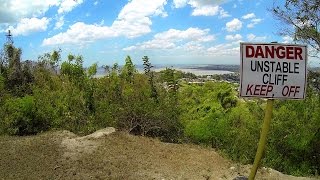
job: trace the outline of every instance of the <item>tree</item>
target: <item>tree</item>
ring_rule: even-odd
[[[17,48],[10,44],[9,45],[5,45],[3,66],[1,67],[2,71],[1,73],[2,73],[6,80],[6,88],[15,96],[20,96],[24,95],[21,93],[25,90],[24,89],[20,87],[24,84],[24,75],[22,69],[21,57],[22,51],[20,48]]]
[[[280,35],[288,35],[294,38],[294,40],[300,41],[309,45],[315,50],[314,55],[318,54],[320,50],[320,5],[319,0],[286,0],[284,6],[275,5],[272,10],[273,14],[281,21],[288,25],[288,26],[280,31]]]
[[[57,69],[59,61],[61,61],[61,49],[57,50],[59,51],[55,50],[53,51],[51,55],[49,63],[51,67],[55,70],[56,73],[57,71]]]
[[[176,70],[171,68],[166,68],[166,69],[162,71],[162,78],[167,84],[170,91],[171,92],[175,95],[178,90],[178,81],[179,77],[177,77],[178,75],[176,72]]]
[[[106,75],[108,76],[110,73],[110,66],[106,65],[102,65],[102,69],[103,68]]]
[[[150,62],[148,56],[145,56],[142,58],[144,67],[145,74],[148,74],[151,70],[152,66],[153,67]]]
[[[130,56],[127,56],[125,60],[125,64],[123,68],[122,69],[121,73],[121,77],[125,79],[126,81],[130,83],[133,82],[134,74],[137,72],[134,65],[133,64]]]
[[[38,59],[39,63],[44,67],[57,74],[58,67],[61,60],[61,49],[57,50],[53,50],[52,53],[44,53],[44,54],[39,56]]]
[[[309,71],[308,74],[308,89],[312,89],[316,91],[314,93],[320,94],[318,93],[320,93],[320,72],[314,71]],[[319,99],[320,101],[320,96]]]
[[[87,77],[85,85],[86,83],[84,90],[85,88],[85,95],[86,105],[90,112],[95,112],[94,101],[94,97],[93,97],[95,86],[96,88],[94,76],[96,75],[97,71],[98,64],[97,63],[93,63],[87,70]]]
[[[156,89],[156,87],[154,81],[154,74],[152,70],[151,72],[151,68],[153,67],[150,62],[148,56],[145,56],[142,58],[143,62],[145,74],[150,78],[148,79],[151,90],[151,98],[154,98],[158,103],[158,93]]]
[[[85,75],[85,71],[83,67],[83,60],[82,56],[75,56],[71,54],[69,54],[68,57],[68,61],[64,61],[61,65],[61,74],[67,76],[72,82],[76,84],[80,87],[82,87],[84,82]]]
[[[1,49],[0,54],[0,74],[4,74],[6,70],[6,68],[8,61],[8,57],[7,59],[5,48],[6,50],[6,46],[5,45],[3,49]]]
[[[88,68],[87,73],[87,74],[89,78],[93,78],[97,73],[98,65],[99,64],[95,63],[93,64]]]

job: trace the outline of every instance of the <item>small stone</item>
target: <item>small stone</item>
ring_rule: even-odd
[[[239,176],[233,179],[234,180],[248,180],[248,178],[244,176]]]

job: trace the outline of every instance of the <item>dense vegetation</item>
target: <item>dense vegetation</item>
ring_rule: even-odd
[[[265,107],[265,100],[256,99],[246,100],[237,98],[237,85],[226,82],[207,82],[202,85],[190,85],[180,78],[196,78],[195,76],[170,69],[158,73],[152,72],[152,65],[147,56],[143,57],[144,73],[138,73],[129,55],[125,60],[125,64],[121,69],[117,63],[111,67],[105,66],[106,77],[95,78],[98,66],[94,64],[88,68],[83,67],[83,60],[81,56],[69,55],[66,60],[62,61],[59,50],[40,56],[37,62],[31,61],[21,61],[21,50],[9,44],[4,46],[0,67],[0,134],[19,135],[30,135],[54,129],[66,129],[81,134],[86,134],[101,128],[111,126],[138,135],[156,137],[169,142],[191,142],[210,146],[221,151],[234,160],[244,163],[252,163],[254,158]],[[283,172],[299,175],[306,175],[317,174],[320,169],[320,75],[316,72],[310,72],[307,97],[304,101],[275,101],[274,113],[271,131],[269,135],[269,142],[263,165],[272,167]]]

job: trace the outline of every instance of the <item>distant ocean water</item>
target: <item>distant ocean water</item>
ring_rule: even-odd
[[[204,69],[202,68],[206,66],[204,65],[192,65],[194,66],[186,65],[180,65],[178,66],[168,66],[171,68],[185,72],[189,72],[194,74],[198,76],[207,75],[214,75],[229,74],[233,73],[232,71],[222,70],[208,69]],[[153,71],[158,72],[166,69],[166,66],[163,65],[161,66],[158,65],[152,69]],[[104,69],[102,68],[98,68],[98,71],[96,77],[100,77],[105,75]],[[139,73],[144,73],[144,70],[142,66],[136,66],[136,70],[137,69]]]
[[[192,73],[198,76],[207,75],[215,75],[215,74],[219,75],[223,74],[227,74],[234,73],[230,71],[218,70],[209,70],[197,69],[181,68],[176,68],[174,69],[179,70],[183,72],[187,72]],[[155,69],[156,72],[158,72],[165,69],[166,68],[159,68]]]

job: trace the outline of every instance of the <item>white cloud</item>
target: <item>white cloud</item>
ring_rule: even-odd
[[[225,17],[228,15],[225,11],[221,11],[221,9],[219,6],[219,5],[227,1],[225,0],[183,0],[173,0],[173,4],[175,8],[181,8],[187,6],[185,5],[190,5],[193,10],[191,15],[194,16],[213,16],[218,14],[219,12],[221,17]]]
[[[183,8],[185,5],[186,7],[186,5],[188,1],[189,0],[173,0],[174,7],[177,8]]]
[[[247,25],[248,28],[252,28],[256,25],[262,21],[262,19],[256,18],[254,19],[250,20],[252,21]]]
[[[131,51],[137,49],[137,46],[130,46],[125,48],[124,48],[121,50],[127,51]]]
[[[102,19],[99,24],[101,26],[105,24],[103,23],[105,23],[103,19]]]
[[[156,39],[160,39],[170,41],[174,40],[172,41],[178,40],[176,41],[186,40],[190,40],[200,42],[208,42],[214,40],[214,36],[210,35],[209,34],[209,29],[190,28],[186,29],[188,30],[183,31],[181,30],[171,29],[167,31],[160,33],[157,34],[153,37]]]
[[[208,5],[212,6],[221,4],[225,2],[227,2],[227,0],[188,0],[188,4],[192,5],[194,7],[206,6]]]
[[[252,34],[248,34],[247,37],[248,41],[260,41],[261,42],[266,40],[268,38],[265,36],[260,36],[260,37],[255,35],[251,33]]]
[[[73,10],[74,8],[83,3],[83,0],[59,0],[60,2],[58,12],[59,16],[60,16],[55,24],[54,30],[55,29],[61,29],[61,28],[64,24],[64,14],[69,12]],[[96,0],[95,4],[97,2]],[[86,15],[88,18],[87,14]]]
[[[94,3],[95,6],[99,4],[98,3],[100,2],[96,1]]]
[[[293,38],[287,35],[282,37],[283,41],[282,43],[292,43],[293,42]]]
[[[262,21],[262,19],[256,18],[254,19],[252,19],[251,22],[256,23],[258,23]]]
[[[242,15],[242,19],[248,19],[255,18],[255,14],[254,13],[250,13],[248,14],[247,14],[243,16]]]
[[[21,19],[26,18],[38,18],[43,16],[49,9],[49,8],[54,6],[58,7],[58,13],[64,13],[69,12],[74,8],[83,2],[83,0],[0,0],[0,23],[16,23],[20,21]]]
[[[40,19],[36,18],[24,18],[18,23],[16,27],[10,26],[9,26],[8,30],[12,30],[11,31],[14,36],[23,35],[27,35],[33,32],[39,32],[44,31],[46,30],[50,20],[45,17],[44,17]]]
[[[120,12],[117,18],[111,26],[104,26],[95,24],[93,25],[86,24],[82,22],[78,22],[70,26],[68,30],[64,33],[60,33],[50,38],[48,38],[43,41],[43,45],[68,44],[76,44],[90,42],[93,40],[102,39],[121,36],[125,36],[129,38],[137,37],[147,33],[151,32],[150,26],[152,25],[151,16],[160,16],[164,17],[168,15],[164,10],[164,5],[166,4],[166,0],[155,0],[151,1],[139,0],[133,0],[126,4]]]
[[[59,16],[54,18],[58,19],[56,20],[54,29],[58,29],[62,27],[64,23],[64,19],[63,14],[69,12],[77,6],[83,2],[83,0],[0,0],[0,24],[6,24],[6,28],[13,29],[12,31],[14,36],[21,35],[27,35],[33,32],[45,31],[47,28],[49,20],[47,17],[43,17],[48,10],[52,7],[57,7]]]
[[[140,0],[132,0],[126,5],[124,7],[119,14],[116,20],[112,23],[112,28],[125,36],[131,38],[140,36],[147,33],[151,32],[150,26],[152,25],[152,22],[150,18],[152,16],[161,16],[166,18],[167,14],[164,10],[164,5],[166,4],[166,0],[154,0],[150,1]]]
[[[131,46],[123,49],[123,50],[148,49],[169,49],[176,48],[178,43],[185,43],[184,47],[189,48],[191,48],[191,46],[196,47],[200,47],[199,43],[213,41],[215,36],[209,35],[209,29],[189,28],[186,30],[181,30],[171,29],[167,31],[156,34],[152,40],[151,40],[136,44],[135,46]]]
[[[242,23],[239,19],[235,18],[231,21],[226,23],[226,28],[228,32],[233,32],[241,29],[242,27]]]
[[[58,10],[59,15],[60,14],[69,12],[75,7],[83,3],[83,0],[62,0],[62,1]]]
[[[239,50],[240,52],[239,45],[234,46],[236,45],[233,43],[230,43],[226,44],[221,44],[213,46],[207,49],[207,53],[208,51],[209,55],[221,57],[219,56],[235,56],[239,55]]]
[[[69,28],[66,33],[60,33],[50,38],[45,38],[42,44],[43,45],[49,45],[70,44],[82,44],[94,41],[94,40],[106,38],[114,37],[118,36],[118,34],[110,28],[108,27],[96,25],[89,25],[82,22],[78,22],[69,27],[71,28]]]
[[[239,34],[234,34],[236,35],[226,35],[225,39],[227,40],[234,41],[241,40],[242,38],[243,37]]]
[[[172,42],[159,39],[161,40],[158,40],[154,39],[154,40],[147,41],[140,44],[135,45],[137,46],[133,46],[132,45],[131,50],[140,49],[144,50],[149,49],[171,49],[176,47],[176,45]],[[124,50],[126,49],[125,47]]]
[[[213,6],[207,5],[209,6],[203,6],[197,7],[193,10],[192,15],[195,16],[213,16],[218,14],[219,10],[219,6]]]
[[[220,8],[219,14],[219,18],[223,18],[230,17],[232,16],[226,11],[222,8]]]
[[[197,42],[189,42],[184,45],[183,46],[184,49],[188,52],[193,52],[202,53],[205,48],[203,45]]]
[[[26,18],[37,17],[41,16],[48,10],[50,6],[56,6],[59,4],[59,0],[0,0],[0,5],[1,3],[0,10],[0,23],[15,23],[20,21],[21,19]]]
[[[54,29],[61,29],[61,28],[64,24],[64,17],[62,16],[60,16],[56,22],[55,25]]]
[[[131,19],[146,17],[152,15],[164,15],[164,17],[166,13],[164,10],[164,5],[166,4],[166,0],[155,0],[151,1],[139,0],[133,0],[126,4],[121,11],[118,16],[118,19],[128,19],[133,20]]]

